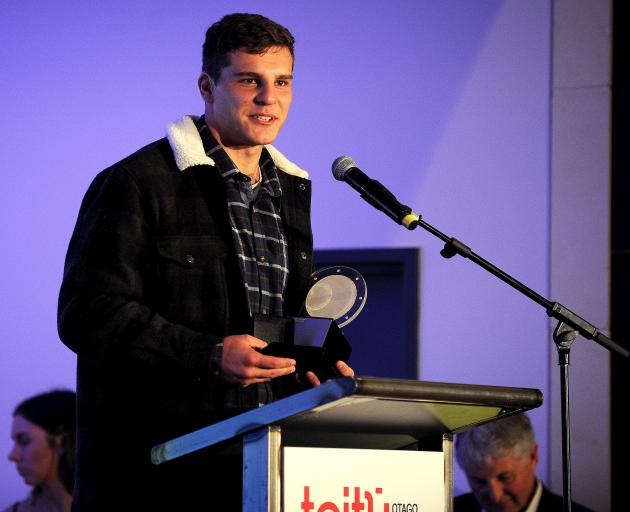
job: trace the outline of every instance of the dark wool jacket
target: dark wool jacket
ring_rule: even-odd
[[[129,492],[141,497],[133,506],[148,506],[147,498],[163,504],[165,487],[172,491],[175,476],[181,486],[194,481],[188,461],[151,466],[150,447],[256,405],[256,387],[230,386],[211,372],[211,349],[226,335],[253,332],[230,227],[223,180],[205,153],[192,119],[187,116],[168,128],[168,138],[156,141],[99,174],[86,192],[69,246],[59,301],[58,327],[62,341],[77,354],[78,430],[78,473],[75,497],[75,510],[122,510],[120,498]],[[312,264],[312,236],[310,222],[311,184],[306,174],[268,145],[267,150],[278,168],[282,191],[281,215],[288,246],[289,275],[285,293],[285,315],[299,315],[306,295]],[[273,384],[277,397],[296,391],[294,379],[284,378]]]

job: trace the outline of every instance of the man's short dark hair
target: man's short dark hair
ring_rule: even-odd
[[[207,30],[203,47],[203,59],[202,70],[210,75],[216,83],[219,79],[222,69],[230,64],[229,52],[238,50],[253,54],[263,54],[271,47],[275,46],[286,47],[294,58],[294,38],[287,28],[261,15],[244,13],[233,13],[225,16],[215,23]]]

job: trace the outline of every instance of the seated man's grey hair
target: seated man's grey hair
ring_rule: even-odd
[[[535,435],[529,418],[525,413],[521,413],[488,423],[471,429],[457,435],[455,443],[457,462],[464,471],[488,467],[492,458],[498,458],[508,456],[524,460],[529,457],[532,449],[536,442]]]

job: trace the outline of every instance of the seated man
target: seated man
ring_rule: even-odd
[[[538,447],[530,420],[524,413],[482,425],[457,435],[455,446],[457,462],[466,474],[472,492],[456,497],[454,501],[454,512],[490,511],[557,512],[563,511],[563,498],[547,489],[536,475],[536,469],[538,461]],[[572,502],[572,512],[589,512],[587,508]]]

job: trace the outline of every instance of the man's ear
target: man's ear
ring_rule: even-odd
[[[213,98],[214,82],[210,76],[204,71],[198,78],[198,86],[202,97],[206,103],[213,103]]]

